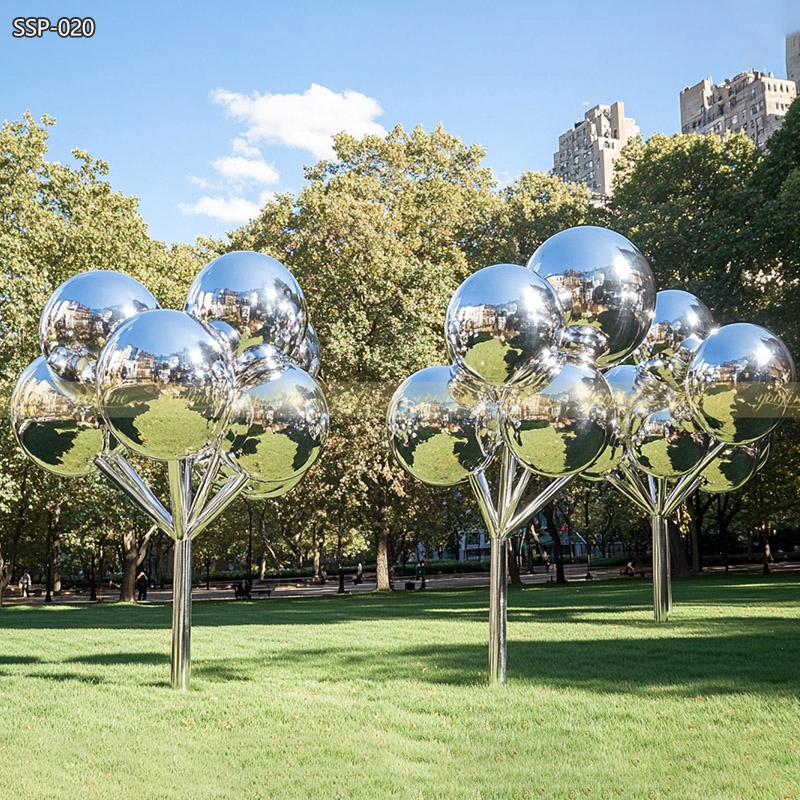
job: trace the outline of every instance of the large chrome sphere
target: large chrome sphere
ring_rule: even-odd
[[[411,476],[429,485],[450,486],[466,480],[470,474],[486,467],[492,459],[499,441],[498,422],[499,411],[495,403],[488,401],[459,374],[457,369],[447,366],[435,366],[422,369],[405,380],[396,391],[389,405],[387,420],[390,448],[399,462]]]
[[[222,446],[231,461],[252,479],[253,491],[262,496],[266,492],[297,480],[305,473],[319,456],[327,440],[329,429],[329,412],[322,390],[311,375],[296,365],[286,362],[282,370],[271,372],[258,382],[240,388],[234,404],[232,418]]]
[[[736,490],[740,488],[750,479],[757,469],[760,454],[758,444],[728,447],[703,470],[702,475],[706,480],[700,489],[709,493],[722,493]]]
[[[649,410],[644,403],[636,407],[635,412],[641,415],[640,422],[632,426],[633,431],[629,440],[629,451],[634,461],[644,472],[655,477],[672,478],[688,473],[696,467],[704,456],[708,446],[708,439],[694,423],[685,396],[670,389],[666,405]]]
[[[305,337],[295,352],[291,354],[292,360],[300,367],[308,372],[314,377],[318,375],[321,364],[321,354],[319,341],[316,331],[310,322],[308,322]]]
[[[448,347],[456,363],[463,369],[492,386],[498,387],[528,379],[539,369],[550,348],[556,343],[562,316],[558,301],[545,281],[519,265],[499,264],[480,269],[461,284],[452,297],[446,313],[445,333]]]
[[[307,315],[302,292],[292,273],[277,260],[261,253],[246,251],[227,253],[211,261],[200,271],[189,289],[184,311],[201,321],[212,324],[236,347],[234,355],[240,355],[248,348],[264,344],[274,345],[287,354],[293,353],[301,346],[306,335]],[[225,326],[230,326],[236,334],[225,333]]]
[[[790,402],[795,378],[795,367],[791,354],[780,339],[762,327],[748,323],[735,323],[722,327],[710,335],[700,346],[690,365],[686,380],[686,390],[698,424],[709,434],[718,440],[730,444],[743,444],[757,441],[774,429],[784,416]]]
[[[207,328],[189,315],[174,310],[154,310],[137,315],[118,327],[101,353],[98,363],[98,386],[102,413],[110,428],[123,444],[139,454],[159,460],[176,460],[201,453],[213,444],[226,425],[233,398],[234,378],[229,355]]]
[[[561,345],[566,351],[577,353],[603,368],[622,361],[640,345],[648,330],[655,304],[655,282],[649,264],[640,251],[628,239],[613,231],[595,226],[579,226],[562,231],[549,238],[536,250],[527,263],[527,268],[547,280],[557,292],[564,310],[566,326]]]
[[[597,370],[588,365],[566,361],[551,377],[550,381],[541,389],[527,386],[507,392],[503,404],[502,431],[505,442],[512,454],[528,468],[539,474],[552,477],[565,476],[581,472],[589,467],[603,451],[609,438],[611,426],[611,392],[605,379]]]
[[[96,359],[114,330],[125,320],[136,314],[160,307],[150,292],[136,280],[125,274],[108,270],[94,270],[73,276],[56,289],[46,303],[40,318],[39,334],[41,349],[52,370],[67,383],[65,387],[94,394]]]
[[[682,290],[665,290],[657,293],[653,320],[644,341],[634,354],[639,364],[675,389],[682,388],[689,365],[702,341],[713,331],[714,323],[710,312],[703,302],[690,293]]]
[[[21,374],[12,393],[10,405],[12,428],[21,447],[28,457],[41,467],[58,475],[70,477],[86,475],[93,470],[95,457],[103,451],[105,438],[104,428],[95,403],[87,400],[76,399],[62,391],[43,357],[38,357]]]

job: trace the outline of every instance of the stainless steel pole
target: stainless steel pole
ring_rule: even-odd
[[[653,598],[654,618],[656,622],[664,622],[668,621],[670,606],[670,585],[668,542],[668,519],[660,515],[653,515],[651,518],[652,540]]]
[[[187,691],[189,687],[190,675],[191,600],[192,579],[191,564],[191,550],[192,540],[187,537],[175,541],[173,581],[172,645],[171,668],[171,688]]]
[[[506,680],[506,632],[507,608],[506,539],[498,537],[492,537],[490,543],[490,577],[489,676],[490,684],[504,684]]]

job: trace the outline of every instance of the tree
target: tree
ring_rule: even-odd
[[[752,193],[748,185],[760,157],[750,140],[741,133],[722,138],[714,135],[680,134],[669,136],[655,134],[645,143],[635,138],[624,148],[616,166],[613,196],[606,217],[607,224],[630,239],[648,258],[659,289],[681,288],[695,294],[712,310],[719,324],[750,317],[762,300],[758,252],[747,222],[747,210],[751,207]]]
[[[367,528],[375,538],[378,589],[390,589],[391,538],[406,527],[408,515],[425,506],[434,491],[407,478],[389,456],[385,430],[385,413],[392,393],[402,380],[419,368],[447,360],[442,329],[446,306],[453,291],[468,274],[484,265],[492,244],[499,203],[490,171],[480,166],[483,150],[466,146],[439,127],[430,134],[418,127],[410,134],[398,126],[384,138],[369,135],[360,141],[343,133],[334,139],[335,158],[306,169],[307,184],[295,198],[285,194],[268,203],[259,218],[232,236],[231,249],[259,249],[279,259],[292,270],[306,293],[311,319],[321,342],[323,370],[331,407],[332,428],[328,454],[323,458],[323,492],[316,510],[329,523]]]
[[[590,201],[591,195],[585,184],[565,181],[560,178],[539,172],[525,172],[503,191],[500,217],[495,227],[497,240],[495,262],[525,264],[538,247],[549,237],[564,229],[593,222],[597,214]]]

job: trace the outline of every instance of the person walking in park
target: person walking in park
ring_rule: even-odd
[[[147,599],[147,593],[149,582],[146,572],[142,569],[136,578],[137,596],[137,601],[142,601]]]
[[[30,588],[32,581],[29,573],[26,569],[20,578],[19,585],[21,592],[22,598],[28,598],[30,594]]]

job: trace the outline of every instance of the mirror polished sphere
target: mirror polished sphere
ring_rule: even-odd
[[[502,431],[505,442],[512,454],[527,467],[538,474],[553,477],[566,476],[584,471],[598,458],[606,446],[611,430],[611,392],[607,382],[600,372],[588,365],[567,361],[551,375],[549,382],[539,390],[528,386],[509,391],[504,399],[502,411]]]
[[[757,469],[760,453],[757,445],[742,445],[728,447],[703,470],[702,475],[706,480],[700,489],[709,493],[722,493],[737,490],[747,483]]]
[[[67,383],[67,388],[94,394],[96,360],[113,331],[125,320],[136,314],[159,307],[158,303],[147,289],[129,275],[109,270],[94,270],[73,276],[59,286],[48,299],[40,318],[39,333],[41,349],[52,370]]]
[[[637,407],[637,413],[642,414],[641,423],[635,426],[629,441],[629,452],[634,461],[644,472],[655,477],[672,478],[688,473],[696,467],[704,456],[708,446],[708,439],[694,423],[685,395],[670,390],[667,405],[650,411],[644,405]]]
[[[210,324],[222,322],[230,326],[239,335],[234,355],[239,356],[249,348],[264,344],[274,345],[289,355],[301,346],[306,335],[307,317],[303,294],[297,282],[289,270],[277,260],[261,253],[246,251],[239,251],[223,255],[209,262],[199,273],[189,289],[184,311],[201,321]],[[233,337],[227,336],[232,343]]]
[[[233,406],[232,418],[222,446],[230,461],[253,480],[254,490],[262,494],[269,490],[258,486],[256,482],[278,487],[301,477],[320,455],[328,436],[330,420],[326,400],[319,385],[308,372],[287,361],[283,369],[269,374],[259,381],[240,388]]]
[[[689,364],[693,358],[698,347],[715,327],[710,311],[700,300],[690,293],[682,290],[665,290],[657,293],[653,321],[642,344],[635,353],[636,362],[675,389],[682,388]]]
[[[264,482],[252,481],[248,483],[243,492],[244,499],[255,501],[270,499],[276,499],[289,493],[304,477],[306,473],[302,473],[296,477],[286,481],[280,482]]]
[[[544,241],[527,262],[527,268],[547,280],[557,293],[564,311],[565,330],[562,335],[561,348],[594,362],[601,368],[621,362],[640,345],[649,329],[656,296],[655,282],[650,266],[640,251],[627,239],[614,231],[594,226],[579,226],[559,232]]]
[[[463,369],[492,386],[499,387],[532,378],[549,354],[548,350],[555,345],[562,316],[557,298],[544,280],[519,265],[497,264],[480,270],[466,279],[453,294],[446,313],[445,334],[448,347],[455,362]]]
[[[452,366],[434,366],[420,370],[405,380],[396,391],[389,405],[387,420],[390,449],[397,460],[412,477],[430,485],[451,486],[468,479],[469,475],[487,466],[492,459],[499,441],[498,422],[499,411],[497,405],[484,399]]]
[[[308,323],[305,337],[296,351],[292,353],[292,359],[295,363],[314,377],[318,375],[321,364],[321,355],[320,346],[316,331],[310,322]]]
[[[87,475],[94,469],[94,458],[104,450],[105,432],[96,404],[75,398],[61,391],[60,384],[54,377],[44,357],[40,356],[23,371],[13,390],[10,405],[12,427],[18,442],[27,456],[39,466],[60,476],[71,477]]]
[[[795,381],[795,367],[791,354],[780,339],[762,327],[748,323],[734,323],[720,328],[708,336],[700,346],[690,365],[686,380],[686,389],[697,423],[709,434],[721,442],[732,444],[744,444],[756,441],[769,433],[780,423],[790,403]]]
[[[202,453],[213,444],[226,425],[233,397],[234,378],[229,356],[216,337],[193,317],[178,311],[162,310],[144,312],[128,320],[118,327],[101,353],[98,363],[98,386],[101,410],[110,428],[123,444],[139,454],[158,460],[175,460]]]

